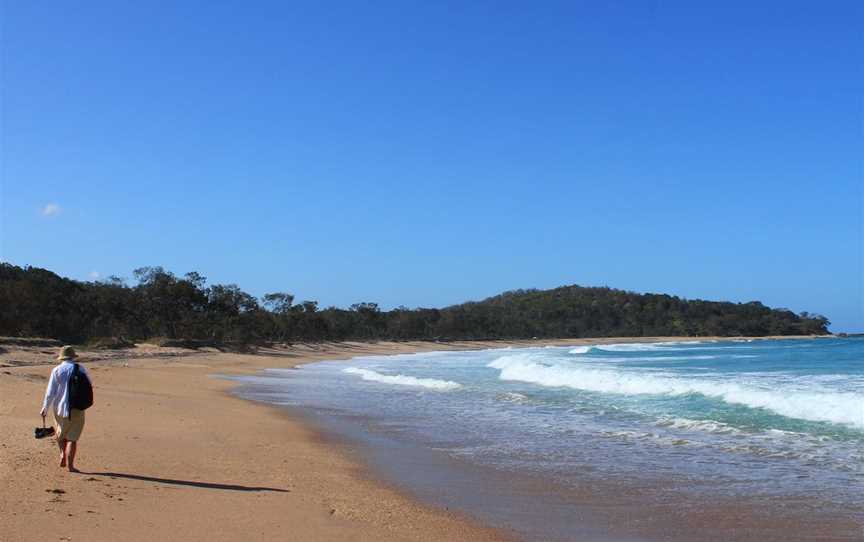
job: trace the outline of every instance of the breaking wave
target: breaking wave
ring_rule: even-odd
[[[622,343],[620,344],[607,344],[594,346],[594,349],[602,351],[613,352],[634,352],[651,351],[664,350],[662,346],[655,343]]]
[[[727,381],[652,375],[605,368],[589,368],[559,363],[540,363],[530,354],[518,354],[498,358],[486,366],[500,370],[499,379],[509,381],[521,381],[548,387],[562,387],[604,393],[631,395],[643,394],[677,396],[692,394],[697,394],[752,408],[762,408],[787,417],[820,422],[828,422],[864,429],[864,395],[850,392],[818,391],[820,392],[760,388]]]
[[[712,341],[675,341],[672,342],[632,343],[619,343],[577,346],[569,351],[570,354],[588,354],[592,352],[662,352],[669,351],[705,349],[703,348],[695,348],[690,345],[697,345],[704,344]],[[679,346],[684,346],[684,348],[679,348]]]
[[[463,387],[459,383],[451,381],[427,378],[419,378],[400,374],[396,375],[385,375],[372,370],[352,367],[343,370],[343,372],[351,374],[359,375],[363,380],[395,385],[418,387],[440,391],[450,391]]]

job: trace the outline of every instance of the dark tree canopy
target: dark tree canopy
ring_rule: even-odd
[[[740,303],[688,300],[662,294],[642,294],[602,287],[565,286],[549,290],[514,290],[484,300],[438,309],[400,307],[385,312],[374,302],[353,303],[348,310],[335,307],[320,309],[317,302],[306,300],[294,305],[294,295],[282,292],[266,294],[261,301],[234,285],[207,285],[205,277],[193,271],[180,277],[159,267],[144,267],[134,271],[135,285],[128,285],[116,276],[100,282],[82,282],[64,278],[48,270],[0,263],[0,335],[49,337],[77,343],[104,337],[123,337],[134,341],[156,337],[222,343],[251,343],[332,340],[483,339],[639,336],[748,336],[828,334],[829,321],[823,316],[767,307],[758,301]]]

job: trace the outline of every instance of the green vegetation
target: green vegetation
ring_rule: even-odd
[[[358,303],[347,309],[333,307],[319,309],[316,301],[296,302],[288,293],[268,293],[260,301],[235,285],[207,285],[204,277],[194,272],[178,277],[160,267],[146,267],[134,271],[136,284],[131,286],[115,276],[100,282],[76,282],[44,269],[0,263],[0,335],[49,337],[75,343],[91,342],[100,345],[125,344],[124,340],[103,340],[110,337],[137,340],[158,337],[161,344],[248,344],[276,342],[340,340],[472,339],[637,336],[753,336],[827,333],[828,320],[822,316],[766,307],[759,302],[737,303],[688,300],[666,295],[640,294],[607,288],[566,286],[550,290],[521,290],[508,292],[479,302],[471,302],[439,309],[401,307],[384,312],[374,303]]]

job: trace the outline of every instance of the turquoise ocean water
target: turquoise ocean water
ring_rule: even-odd
[[[307,408],[332,416],[351,416],[372,429],[470,463],[538,476],[565,487],[591,480],[664,481],[663,487],[679,492],[709,492],[714,496],[788,498],[805,498],[822,506],[861,511],[864,481],[864,340],[826,338],[810,340],[739,340],[731,342],[692,341],[425,353],[316,363],[293,370],[270,370],[246,380],[240,393],[261,401]]]

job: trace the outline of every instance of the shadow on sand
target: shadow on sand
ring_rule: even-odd
[[[84,475],[99,476],[105,476],[113,478],[121,478],[153,482],[165,484],[195,487],[209,489],[216,489],[238,491],[255,492],[259,491],[282,492],[287,493],[291,490],[267,487],[248,486],[229,484],[213,483],[193,481],[162,478],[131,474],[110,472],[85,472],[81,471],[80,474]]]

